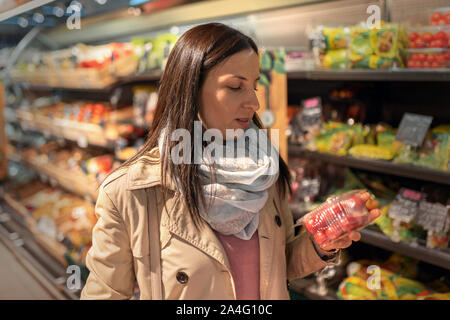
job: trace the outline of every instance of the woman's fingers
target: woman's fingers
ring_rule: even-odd
[[[365,191],[361,193],[360,196],[361,200],[366,201],[368,201],[370,197],[370,194],[366,191]]]
[[[369,217],[370,221],[372,221],[381,215],[381,210],[379,209],[374,209],[369,212]]]
[[[370,210],[376,209],[380,207],[380,205],[378,201],[375,199],[372,198],[368,199],[366,203],[366,207]]]
[[[356,231],[352,231],[346,236],[341,239],[329,243],[322,246],[321,247],[323,250],[328,251],[335,249],[341,249],[349,247],[352,243],[354,241],[358,241],[362,238],[360,233]]]

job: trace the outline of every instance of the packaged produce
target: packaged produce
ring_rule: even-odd
[[[379,146],[363,144],[361,144],[353,147],[349,149],[348,153],[353,156],[356,157],[379,159],[389,160],[393,158],[394,154],[393,155],[392,149]]]
[[[350,30],[347,26],[343,28],[324,28],[323,30],[323,34],[325,38],[326,44],[326,48],[329,50],[341,49],[345,49],[349,48],[350,38]]]
[[[445,7],[447,8],[438,8],[433,10],[430,16],[430,25],[433,26],[441,26],[450,25],[450,7]]]
[[[429,202],[424,199],[419,203],[419,211],[417,219],[417,224],[423,227],[427,232],[427,239],[426,246],[429,248],[447,248],[449,243],[449,238],[448,236],[450,228],[450,202],[446,205],[436,202]]]
[[[307,145],[307,148],[311,150],[327,153],[331,153],[339,155],[346,155],[348,149],[352,146],[364,143],[365,137],[365,131],[361,124],[348,125],[343,123],[331,121],[323,124],[323,129],[315,140],[315,143],[311,143]]]
[[[398,59],[397,57],[391,58],[383,58],[379,56],[375,55],[369,55],[371,56],[364,57],[359,60],[352,62],[352,68],[355,69],[389,69],[394,67],[395,66],[399,67],[403,67],[403,65],[402,60]]]
[[[407,49],[407,64],[408,68],[412,69],[435,68],[450,68],[450,50],[446,49],[433,48],[431,49]]]
[[[378,266],[377,262],[366,261],[362,260],[351,263],[347,269],[351,271],[349,276],[343,280],[339,286],[337,293],[338,298],[349,300],[416,300],[429,295],[431,293],[423,283],[404,277],[399,274],[390,271],[382,267],[379,268],[380,272],[379,286],[371,282],[369,278],[372,273],[368,271],[369,266],[373,265]]]
[[[392,238],[394,235],[395,228],[394,227],[393,219],[388,216],[388,212],[391,206],[391,203],[381,209],[381,215],[373,221],[380,229],[384,234]],[[400,241],[413,242],[415,238],[415,236],[411,229],[413,225],[405,223],[400,223],[396,228],[397,236]]]
[[[382,58],[394,58],[398,55],[399,45],[399,26],[395,24],[383,24],[382,28],[378,29],[373,29],[372,37],[374,38],[372,40],[375,44],[375,55],[376,55]]]
[[[409,48],[413,49],[428,48],[449,48],[450,26],[426,26],[428,27],[408,28]]]
[[[359,60],[365,57],[368,57],[374,54],[375,43],[372,42],[373,38],[371,35],[371,30],[367,28],[360,26],[356,26],[351,29],[351,40],[350,49],[352,57],[352,60]]]
[[[350,58],[350,54],[348,50],[346,49],[340,49],[338,50],[331,50],[326,53],[323,59],[323,66],[328,69],[348,69],[350,66],[351,59]]]
[[[362,228],[370,223],[369,209],[366,207],[369,206],[368,201],[373,201],[373,199],[369,200],[369,196],[367,192],[363,190],[354,190],[338,196],[330,198],[324,203],[303,217],[300,221],[305,227],[308,232],[313,235],[314,239],[318,244],[323,245],[334,241],[345,235],[350,231]]]

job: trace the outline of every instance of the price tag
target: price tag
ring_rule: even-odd
[[[421,146],[423,142],[425,136],[427,132],[432,121],[433,117],[416,114],[409,113],[405,113],[402,119],[396,136],[396,140],[415,147]]]
[[[87,148],[88,144],[88,140],[86,136],[84,135],[80,135],[77,139],[77,143],[80,148]]]

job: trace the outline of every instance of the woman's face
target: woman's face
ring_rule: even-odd
[[[236,129],[248,127],[254,114],[259,108],[259,104],[255,93],[257,84],[259,77],[259,57],[252,49],[246,49],[230,56],[209,71],[199,93],[199,117],[202,122],[203,126],[207,129],[215,128],[220,130],[224,138],[226,137],[226,129]]]

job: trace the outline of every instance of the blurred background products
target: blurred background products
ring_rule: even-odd
[[[134,156],[143,146],[154,122],[160,79],[164,74],[169,54],[181,35],[195,25],[211,21],[224,23],[252,37],[259,46],[261,79],[256,92],[260,105],[259,113],[267,127],[280,130],[280,153],[285,158],[292,176],[289,204],[295,223],[327,200],[353,190],[366,189],[379,204],[382,214],[367,226],[359,225],[362,239],[341,252],[341,263],[288,283],[292,299],[449,300],[450,161],[450,119],[448,85],[450,78],[450,3],[446,0],[370,1],[380,8],[380,21],[369,20],[368,2],[363,0],[303,1],[272,1],[249,7],[245,1],[119,1],[57,0],[22,12],[17,8],[24,1],[3,1],[0,10],[0,126],[0,245],[13,256],[25,258],[29,267],[22,279],[45,279],[48,283],[45,290],[37,282],[32,289],[21,287],[22,278],[3,279],[0,288],[12,288],[17,291],[0,290],[0,299],[13,297],[39,299],[51,294],[54,299],[78,299],[81,290],[67,288],[68,266],[80,267],[82,287],[89,273],[84,261],[91,244],[91,231],[98,219],[94,210],[100,184],[113,170]],[[81,29],[68,29],[68,5],[80,7]],[[0,264],[14,270],[22,270],[15,258],[7,260],[6,255]],[[371,286],[374,267],[379,267],[380,287]],[[295,233],[307,232],[303,226],[296,226]],[[134,296],[139,299],[139,289],[136,283]]]

